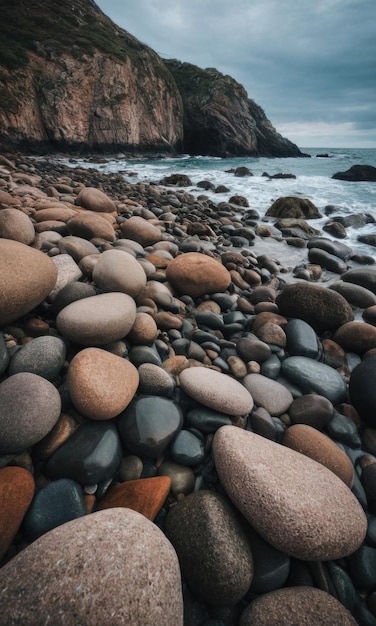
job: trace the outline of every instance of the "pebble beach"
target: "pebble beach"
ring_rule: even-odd
[[[229,193],[228,201],[215,202],[205,194],[205,180],[198,196],[186,191],[184,174],[156,182],[128,182],[120,174],[64,165],[52,159],[0,154],[0,609],[2,625],[116,626],[120,625],[161,626],[376,625],[376,268],[373,255],[356,255],[346,241],[309,228],[316,207],[298,199],[291,215],[276,216],[277,206],[261,220],[242,197]],[[286,250],[305,252],[305,263],[286,264]]]

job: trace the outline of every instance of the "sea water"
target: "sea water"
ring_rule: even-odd
[[[280,197],[291,196],[307,198],[318,208],[323,217],[308,221],[315,228],[321,231],[325,223],[337,215],[361,214],[365,213],[371,215],[375,223],[369,223],[360,228],[346,227],[348,237],[343,242],[350,246],[356,254],[362,254],[376,257],[376,248],[358,241],[359,235],[376,233],[376,182],[351,182],[332,179],[333,174],[347,170],[353,165],[371,165],[376,167],[376,149],[359,149],[301,148],[302,152],[311,155],[311,158],[261,158],[257,157],[233,158],[194,157],[186,155],[176,158],[126,159],[123,155],[109,156],[104,159],[62,159],[68,166],[94,168],[104,173],[120,173],[127,182],[152,182],[158,184],[162,178],[177,173],[185,174],[190,178],[192,185],[184,189],[196,196],[205,195],[211,198],[215,203],[226,202],[234,195],[240,195],[246,197],[250,207],[258,212],[261,221],[271,204]],[[230,190],[225,193],[217,193],[197,187],[197,183],[204,180],[209,181],[215,186],[224,185]],[[244,165],[251,171],[252,176],[238,177],[234,175],[233,169]],[[265,172],[271,176],[278,173],[293,174],[297,178],[270,179],[264,175]],[[298,257],[299,253],[287,246],[284,256]],[[335,211],[329,215],[324,210],[329,205],[335,206]],[[323,232],[324,236],[332,238],[328,233]]]

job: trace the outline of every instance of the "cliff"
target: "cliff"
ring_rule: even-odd
[[[172,151],[181,149],[183,112],[181,98],[171,75],[157,54],[107,18],[91,0],[60,1],[46,0],[13,0],[11,4],[1,0],[0,51],[0,138],[3,144],[32,149],[51,148],[76,151],[85,150]]]
[[[163,61],[155,52],[112,22],[92,0],[59,0],[30,0],[26,3],[21,0],[0,0],[0,142],[3,149],[20,149],[37,152],[45,151],[90,152],[124,152],[134,154],[177,153],[181,152],[218,156],[303,156],[296,146],[278,134],[259,106],[249,99],[243,87],[233,79],[212,69],[203,70],[195,66],[177,61]]]
[[[228,75],[224,75],[213,68],[201,69],[193,65],[175,60],[165,60],[166,65],[173,75],[183,99],[184,111],[184,152],[191,154],[208,154],[214,156],[251,156],[274,157],[295,157],[304,156],[296,145],[281,136],[267,118],[262,108],[249,98],[244,87]]]

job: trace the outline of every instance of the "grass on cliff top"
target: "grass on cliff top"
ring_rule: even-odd
[[[28,64],[28,51],[33,51],[48,58],[69,51],[79,59],[84,54],[91,56],[95,50],[122,59],[139,56],[146,47],[133,37],[118,27],[98,9],[92,0],[29,0],[25,2],[21,0],[0,0],[0,64],[11,70],[20,69]]]

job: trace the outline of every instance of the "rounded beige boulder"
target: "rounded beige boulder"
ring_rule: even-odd
[[[67,384],[70,396],[75,407],[80,413],[86,417],[97,420],[106,420],[115,417],[125,409],[134,397],[139,383],[139,376],[136,367],[125,359],[99,348],[86,348],[76,354],[69,366],[67,377]]]
[[[230,415],[236,416],[240,415],[243,416],[249,413],[253,407],[253,398],[244,386],[239,382],[233,378],[224,374],[208,368],[199,366],[185,369],[180,373],[179,377],[180,385],[184,392],[197,401],[209,408]]]
[[[107,250],[102,253],[94,267],[92,276],[94,281],[99,288],[106,292],[122,292],[134,297],[138,295],[146,285],[147,278],[145,273],[139,262],[131,255],[118,249]]]
[[[263,595],[251,603],[242,613],[239,626],[286,626],[297,624],[301,626],[332,626],[336,625],[347,626],[358,626],[356,622],[349,611],[335,598],[324,591],[313,587],[297,586],[280,589]]]
[[[179,293],[192,296],[193,298],[218,292],[223,292],[229,287],[231,280],[231,275],[221,262],[213,258],[203,254],[194,252],[189,252],[178,256],[169,263],[166,272],[167,279],[174,289]]]
[[[162,240],[162,232],[158,227],[141,217],[137,216],[133,216],[121,224],[121,232],[123,237],[137,242],[143,246],[153,245],[155,243]]]
[[[67,228],[70,235],[84,238],[85,239],[90,240],[94,238],[101,238],[111,242],[115,240],[115,232],[112,223],[102,216],[97,214],[93,211],[84,211],[67,222]]]
[[[34,226],[29,217],[20,210],[13,208],[8,208],[0,210],[0,238],[15,240],[27,245],[31,244],[34,240],[35,234]]]
[[[102,190],[91,187],[84,187],[80,192],[75,201],[76,206],[80,206],[92,211],[107,213],[112,213],[118,211],[115,204]]]
[[[125,337],[132,328],[136,315],[136,305],[133,299],[127,294],[112,292],[81,299],[73,302],[61,310],[56,319],[57,328],[63,337],[77,344],[87,346],[101,346]]]
[[[145,626],[183,626],[183,606],[180,569],[176,553],[170,543],[160,529],[141,514],[127,508],[111,508],[94,513],[64,524],[45,534],[23,550],[0,570],[0,583],[2,591],[0,602],[2,624],[54,624],[54,626],[102,625],[120,626],[141,624]]]
[[[215,433],[213,443],[214,460],[219,478],[228,496],[257,532],[274,547],[298,559],[316,561],[339,559],[348,556],[357,550],[364,540],[367,529],[367,518],[360,504],[347,485],[330,470],[314,460],[287,447],[268,440],[254,433],[231,426],[223,426]]]
[[[54,287],[57,279],[57,269],[51,258],[39,251],[17,241],[5,239],[0,239],[0,326],[7,324],[16,320],[33,309],[44,300]]]

